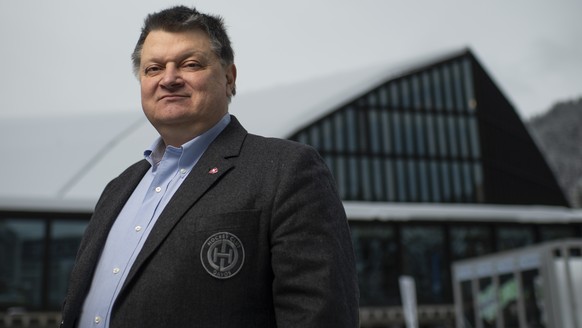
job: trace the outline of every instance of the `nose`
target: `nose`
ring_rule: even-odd
[[[167,65],[164,71],[164,75],[160,81],[160,85],[165,88],[170,89],[174,89],[183,85],[184,81],[183,80],[179,69],[174,65]]]

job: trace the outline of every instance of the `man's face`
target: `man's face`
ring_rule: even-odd
[[[143,45],[140,67],[141,97],[143,110],[146,116],[168,144],[172,144],[176,141],[183,143],[206,131],[221,119],[228,110],[228,103],[233,89],[236,76],[236,69],[234,65],[224,68],[219,59],[211,49],[209,37],[204,32],[199,30],[173,33],[160,30],[156,30],[149,33]],[[174,139],[174,135],[190,136],[185,140],[166,140]]]

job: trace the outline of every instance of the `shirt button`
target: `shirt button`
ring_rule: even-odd
[[[157,193],[161,192],[162,188],[160,187],[156,187],[155,190]]]
[[[97,324],[101,323],[101,319],[102,320],[100,316],[96,316],[94,319],[95,324]]]
[[[138,225],[138,226],[135,227],[135,231],[137,232],[141,231],[142,227]]]
[[[187,170],[183,168],[181,170],[180,168],[180,173],[183,174],[185,174]]]
[[[118,274],[120,271],[120,269],[118,268],[114,268],[113,271],[114,274]]]

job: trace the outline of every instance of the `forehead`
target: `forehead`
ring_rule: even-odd
[[[163,30],[154,30],[149,33],[144,42],[142,50],[142,59],[147,59],[145,58],[180,54],[187,52],[212,54],[211,43],[207,34],[201,30],[197,29],[193,30],[176,32],[171,32]]]

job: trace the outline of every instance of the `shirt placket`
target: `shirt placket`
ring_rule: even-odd
[[[152,181],[141,206],[135,217],[133,227],[133,231],[128,232],[128,244],[136,246],[143,244],[143,240],[144,232],[151,229],[151,223],[164,197],[173,178],[178,173],[178,162],[180,157],[178,153],[171,153],[159,163]],[[138,254],[136,250],[140,247],[135,247],[129,258],[119,258],[113,263],[116,263],[112,269],[113,278],[116,285],[113,301],[118,294],[128,273],[129,267],[128,263],[133,263]],[[96,328],[101,327],[101,323],[105,320],[100,316],[96,314],[94,325]],[[107,327],[110,319],[108,307],[107,306],[104,310],[106,313],[106,317]]]

